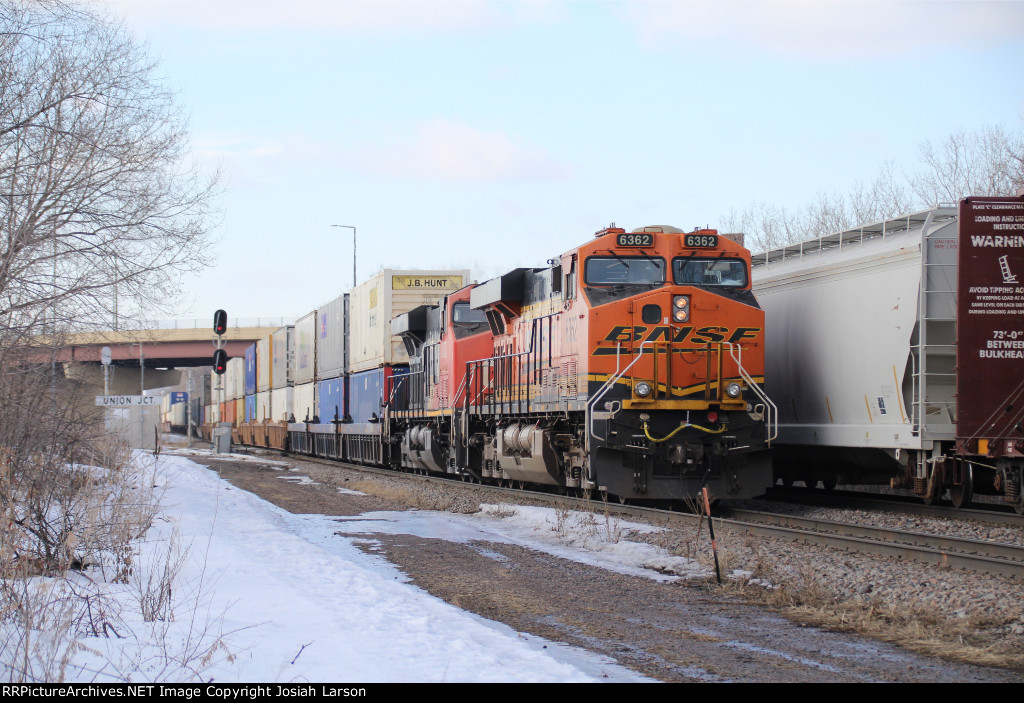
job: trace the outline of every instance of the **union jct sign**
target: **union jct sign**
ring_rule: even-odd
[[[113,396],[113,394],[108,396],[95,396],[95,406],[106,407],[151,406],[159,405],[162,397],[156,396],[126,395]]]

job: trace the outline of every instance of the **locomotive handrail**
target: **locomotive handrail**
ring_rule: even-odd
[[[778,411],[777,407],[744,368],[741,361],[742,349],[740,345],[729,342],[722,342],[730,349],[730,355],[737,365],[741,377],[764,404],[766,417],[766,443],[770,443],[778,437]]]
[[[545,318],[535,318],[531,327],[529,347],[524,351],[505,354],[467,361],[466,364],[467,370],[465,379],[468,379],[476,367],[482,368],[486,363],[490,369],[495,369],[495,362],[504,361],[512,362],[520,357],[533,354],[535,349],[537,336],[537,327],[538,321]],[[509,398],[504,401],[511,405],[512,401],[516,403],[518,412],[522,412],[522,383],[516,383],[517,397],[514,401]],[[473,400],[479,399],[487,389],[494,386],[494,373],[489,375],[487,387],[481,388]],[[469,402],[470,393],[467,387],[466,398],[467,411],[470,407],[479,407],[479,404]],[[489,404],[492,410],[495,403],[502,402],[495,399],[493,393]],[[510,363],[509,371],[510,381],[515,372]],[[526,400],[527,406],[525,411],[529,412],[529,396]]]
[[[591,435],[596,439],[600,439],[597,435],[593,433],[593,417],[592,408],[607,392],[643,355],[643,348],[645,344],[654,344],[652,340],[641,342],[636,357],[624,368],[620,372],[619,367],[620,363],[621,343],[617,343],[616,350],[616,373],[609,377],[593,398],[589,400],[586,406],[586,415],[585,422],[587,429],[587,444],[586,451],[589,456],[590,442]]]

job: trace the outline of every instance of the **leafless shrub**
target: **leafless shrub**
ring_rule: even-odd
[[[188,553],[181,546],[179,533],[175,532],[159,548],[155,550],[147,563],[132,571],[130,578],[130,584],[145,622],[162,621],[174,619],[174,590],[177,586],[179,576],[185,565]]]
[[[503,503],[499,503],[499,504],[488,509],[487,514],[497,518],[506,518],[515,516],[517,513],[516,506]]]

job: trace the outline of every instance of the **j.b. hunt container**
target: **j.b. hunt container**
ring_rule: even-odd
[[[391,335],[391,319],[422,305],[436,305],[447,294],[461,288],[470,282],[470,272],[466,270],[406,270],[384,269],[358,286],[350,293],[349,344],[349,374],[391,365],[408,363],[408,356],[400,339]]]

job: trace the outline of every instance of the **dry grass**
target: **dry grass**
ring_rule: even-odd
[[[722,587],[709,580],[708,587],[769,607],[795,622],[835,631],[863,635],[898,645],[923,654],[974,665],[1005,668],[1024,672],[1024,637],[1010,634],[1009,626],[1020,619],[1022,608],[1010,608],[1000,616],[977,614],[957,618],[922,603],[893,603],[871,593],[844,599],[822,580],[815,564],[806,564],[794,571],[783,568],[743,540],[726,533],[719,537],[719,554],[724,575],[739,567],[751,572],[749,579],[724,579]],[[709,549],[697,556],[703,563],[710,564],[711,557]]]

